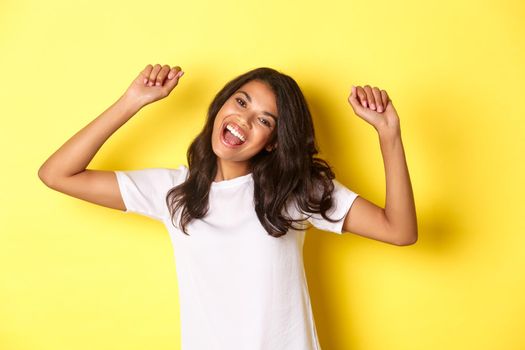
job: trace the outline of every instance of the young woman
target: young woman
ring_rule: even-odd
[[[401,138],[399,118],[385,90],[367,85],[353,87],[348,100],[355,113],[373,126],[378,133],[386,172],[386,206],[382,209],[339,183],[327,162],[318,158],[312,119],[301,89],[292,78],[271,68],[254,69],[231,80],[216,95],[209,108],[206,123],[187,151],[188,166],[181,165],[177,168],[151,168],[123,171],[105,171],[86,168],[102,144],[144,106],[169,95],[184,74],[179,66],[147,65],[120,98],[98,117],[72,137],[41,166],[38,175],[47,186],[63,193],[104,206],[147,216],[165,223],[173,245],[180,294],[182,350],[223,349],[233,350],[280,349],[320,349],[303,267],[302,250],[306,229],[311,225],[323,230],[339,233],[349,232],[400,246],[416,243],[418,233],[414,201]]]

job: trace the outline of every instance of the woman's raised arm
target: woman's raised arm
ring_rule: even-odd
[[[146,105],[166,97],[177,85],[180,77],[184,74],[179,66],[171,68],[167,65],[162,66],[158,65],[149,65],[138,75],[123,95],[100,115],[75,134],[46,160],[38,170],[38,176],[48,187],[71,196],[108,207],[122,210],[126,209],[120,193],[114,171],[85,169],[97,152],[110,136]]]
[[[386,199],[385,208],[380,207],[362,197],[356,199],[345,219],[343,226],[343,231],[352,232],[370,238],[397,245],[412,245],[418,240],[418,231],[416,213],[413,193],[401,138],[400,124],[399,117],[387,92],[376,87],[366,85],[362,87],[353,87],[348,101],[356,114],[374,127],[378,133],[385,167],[386,183]]]

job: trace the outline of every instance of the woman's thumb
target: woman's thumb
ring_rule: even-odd
[[[185,73],[181,70],[176,73],[175,72],[177,71],[171,70],[170,71],[168,75],[168,79],[173,79],[175,77],[179,78]]]
[[[178,83],[180,78],[181,77],[185,74],[184,73],[182,70],[175,73],[176,72],[171,72],[168,74],[168,78],[165,84],[170,92]]]

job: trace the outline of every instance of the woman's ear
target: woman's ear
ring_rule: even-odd
[[[277,146],[277,143],[273,144],[275,145],[268,145],[266,146],[266,150],[269,152],[273,151]]]

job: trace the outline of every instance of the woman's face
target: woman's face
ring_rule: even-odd
[[[212,147],[215,154],[222,160],[241,162],[246,162],[266,147],[270,151],[269,139],[277,124],[277,109],[275,95],[268,85],[261,81],[253,80],[240,87],[223,105],[216,115],[212,135]]]

